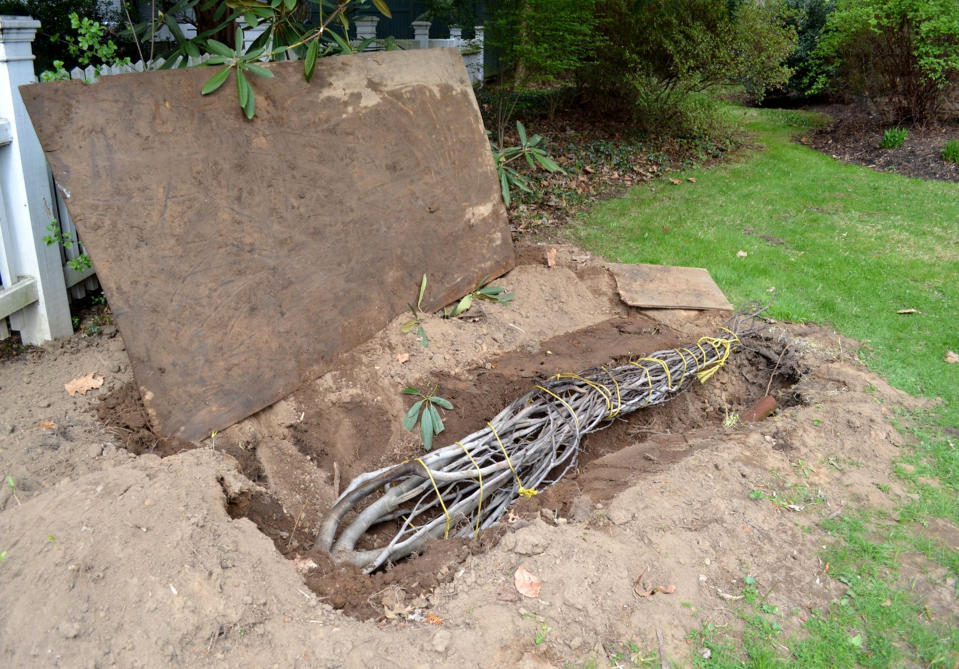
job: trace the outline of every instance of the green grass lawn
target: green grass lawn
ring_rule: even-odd
[[[909,594],[893,589],[898,564],[895,556],[905,551],[919,552],[959,576],[959,548],[924,544],[911,529],[937,515],[959,526],[959,438],[944,431],[959,428],[959,364],[945,363],[946,350],[959,351],[959,184],[921,181],[843,164],[791,140],[822,120],[803,112],[735,108],[729,111],[753,134],[758,147],[721,166],[670,175],[683,183],[662,180],[632,189],[624,198],[603,203],[580,218],[571,233],[579,244],[613,261],[706,267],[734,305],[778,296],[770,314],[780,320],[820,322],[864,343],[859,356],[874,370],[908,393],[943,399],[936,411],[903,418],[903,429],[913,434],[915,446],[902,460],[913,466],[899,470],[921,497],[898,510],[892,519],[864,509],[824,526],[842,541],[831,549],[836,578],[855,579],[863,592],[806,623],[809,638],[790,645],[791,654],[785,655],[761,610],[745,614],[746,632],[741,640],[718,639],[709,631],[700,632],[700,642],[715,650],[707,666],[882,666],[959,666],[959,634],[923,621],[918,603]],[[852,618],[866,632],[850,646],[842,630]],[[920,313],[900,315],[902,309],[916,309]],[[939,485],[930,485],[919,478],[939,480]]]

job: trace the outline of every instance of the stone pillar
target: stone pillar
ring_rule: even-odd
[[[29,17],[0,16],[0,117],[10,124],[10,144],[0,148],[0,184],[2,188],[4,209],[2,213],[4,255],[11,259],[8,276],[3,277],[5,288],[9,288],[8,280],[15,284],[22,277],[35,281],[39,300],[10,316],[12,328],[20,331],[23,343],[38,344],[50,339],[71,336],[72,326],[59,246],[48,246],[41,241],[53,217],[54,205],[46,160],[22,100],[18,86],[35,83],[34,59],[30,46],[41,23]],[[65,200],[69,201],[69,193],[64,193]]]
[[[356,32],[356,38],[361,41],[367,39],[376,37],[376,28],[380,19],[378,16],[366,15],[355,20]]]
[[[419,44],[418,48],[429,48],[429,33],[431,25],[431,21],[413,21],[411,25],[412,25],[414,32],[414,39]]]

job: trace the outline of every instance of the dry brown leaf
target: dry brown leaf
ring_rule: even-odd
[[[428,614],[425,620],[427,623],[439,626],[443,625],[443,619],[435,614]]]
[[[516,590],[526,597],[535,598],[539,596],[542,583],[539,579],[523,567],[521,565],[516,571],[514,575],[514,583]]]
[[[896,313],[899,314],[915,314],[920,313],[917,309],[911,308],[907,308],[909,309],[902,309],[897,311]]]
[[[673,594],[676,590],[676,586],[672,584],[663,585],[657,586],[656,591],[665,594]]]
[[[556,247],[552,247],[547,250],[546,255],[546,260],[547,266],[551,268],[556,265],[557,251]]]
[[[87,391],[100,388],[104,382],[104,377],[97,375],[94,371],[83,376],[75,378],[64,385],[66,391],[72,396],[78,394],[85,395]]]
[[[748,253],[744,250],[740,250],[736,253],[737,257],[744,258],[748,256]]]
[[[692,183],[696,183],[697,181],[697,179],[693,177],[688,177],[687,180],[688,181]]]
[[[410,360],[410,353],[398,353],[394,355],[394,356],[398,363],[403,364]]]
[[[56,430],[58,426],[57,424],[48,419],[44,419],[39,425],[39,429],[42,431]]]
[[[682,183],[682,181],[677,179],[671,178],[669,178],[669,181],[674,185],[678,185]]]
[[[953,351],[947,349],[945,356],[945,362],[950,364],[954,364],[959,363],[959,355]]]

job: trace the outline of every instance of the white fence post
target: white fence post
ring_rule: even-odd
[[[11,143],[0,149],[0,185],[3,195],[5,225],[2,241],[4,255],[14,260],[9,268],[10,276],[3,276],[3,291],[12,290],[20,281],[34,281],[38,300],[9,316],[12,328],[20,331],[23,343],[38,344],[50,339],[71,336],[72,325],[59,247],[45,245],[41,240],[53,216],[54,200],[50,189],[45,157],[21,98],[18,85],[36,82],[31,45],[40,23],[30,17],[0,16],[0,117],[9,123]]]
[[[418,48],[429,48],[429,32],[431,25],[431,21],[418,21],[412,21],[412,25],[414,32],[414,39],[419,44]]]

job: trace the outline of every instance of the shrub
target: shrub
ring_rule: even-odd
[[[897,148],[904,143],[908,136],[908,129],[897,127],[887,129],[884,133],[880,145],[880,149],[888,149]]]
[[[101,2],[97,0],[0,0],[0,15],[11,15],[31,16],[42,23],[32,47],[36,60],[36,69],[40,71],[54,69],[53,62],[57,60],[64,61],[67,70],[79,64],[76,56],[70,53],[64,36],[74,34],[69,15],[73,13],[94,21],[104,22],[111,18]]]
[[[945,161],[959,164],[959,140],[953,139],[946,143],[942,152],[942,157]]]
[[[598,28],[603,47],[596,52],[595,65],[586,69],[584,79],[606,99],[633,104],[641,123],[648,127],[675,119],[689,95],[734,80],[744,83],[759,100],[770,87],[785,83],[790,72],[782,62],[792,50],[795,36],[794,29],[784,24],[782,3],[772,2],[763,5],[749,1],[717,2],[710,0],[597,0]]]
[[[890,121],[901,123],[922,123],[933,119],[942,101],[943,93],[959,74],[959,13],[954,0],[837,0],[835,9],[828,16],[822,38],[814,52],[808,83],[809,92],[827,91],[869,95]]]

